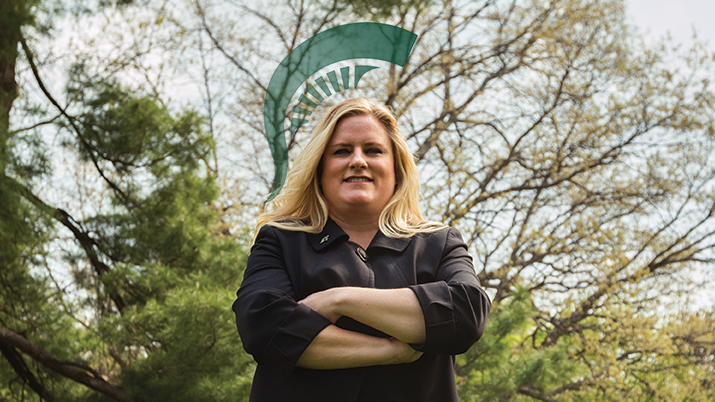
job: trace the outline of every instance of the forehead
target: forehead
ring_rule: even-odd
[[[328,145],[331,146],[342,144],[365,143],[372,143],[386,145],[391,145],[391,140],[386,129],[380,121],[373,115],[357,115],[341,119],[336,126]]]

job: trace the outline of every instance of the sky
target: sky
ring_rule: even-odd
[[[709,48],[715,52],[715,1],[711,0],[625,0],[628,7],[629,21],[639,27],[649,40],[655,40],[670,32],[675,41],[688,45],[692,43],[693,26],[697,29],[699,39],[709,41]]]
[[[697,31],[699,39],[708,41],[710,50],[715,53],[715,4],[715,0],[626,0],[628,6],[629,22],[639,27],[649,42],[654,41],[670,33],[675,41],[687,46],[693,43],[692,36],[694,27]],[[715,288],[705,288],[693,295],[696,307],[715,307]]]

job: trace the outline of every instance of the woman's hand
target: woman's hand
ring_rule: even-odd
[[[396,364],[411,363],[417,360],[422,356],[423,352],[413,349],[410,345],[403,342],[395,338],[389,338],[390,346],[393,350],[393,358],[385,362],[384,364]]]

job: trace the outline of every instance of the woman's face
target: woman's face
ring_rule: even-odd
[[[353,212],[357,209],[368,214],[379,214],[391,198],[395,190],[395,177],[393,147],[386,130],[376,117],[369,115],[359,115],[345,118],[339,121],[322,157],[322,169],[321,180],[322,190],[331,214]]]

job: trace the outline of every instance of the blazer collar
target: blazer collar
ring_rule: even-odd
[[[404,251],[411,242],[412,238],[390,238],[386,236],[379,230],[369,245],[368,249],[374,248],[374,247],[387,249],[395,251],[400,252]]]
[[[315,251],[320,251],[340,239],[345,242],[349,237],[332,219],[328,218],[328,220],[320,233],[314,234],[309,234],[310,243]]]
[[[338,240],[347,241],[349,237],[342,229],[339,225],[329,218],[321,232],[316,234],[309,234],[310,243],[315,251],[319,251],[329,246]],[[411,238],[390,238],[386,236],[379,230],[367,249],[376,248],[383,248],[399,252],[404,251],[411,241]]]

